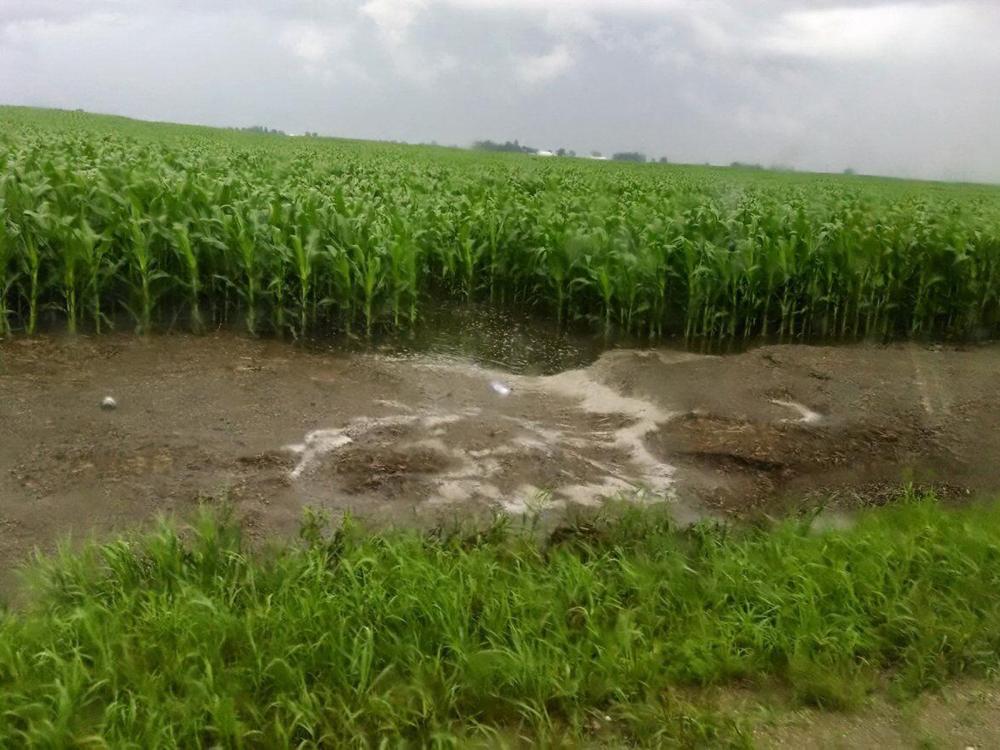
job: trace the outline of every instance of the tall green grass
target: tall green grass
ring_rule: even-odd
[[[738,340],[763,336],[789,340],[924,335],[995,336],[1000,330],[1000,189],[985,187],[653,165],[598,164],[578,159],[553,160],[319,139],[280,138],[56,112],[0,107],[0,335],[15,329],[31,333],[43,322],[95,331],[125,317],[137,329],[242,325],[252,332],[308,337],[412,327],[429,300],[474,301],[527,309],[563,322],[584,321],[595,329],[644,336],[684,335],[692,339]]]
[[[301,541],[266,552],[249,550],[235,525],[205,517],[187,534],[166,527],[133,541],[119,541],[38,563],[25,607],[0,618],[0,745],[49,747],[361,747],[579,744],[590,741],[699,746],[749,743],[739,722],[689,703],[701,686],[786,684],[801,701],[837,709],[856,706],[876,683],[887,680],[899,691],[915,692],[961,674],[992,674],[1000,662],[1000,511],[992,506],[948,511],[929,499],[910,498],[900,506],[863,513],[853,529],[814,534],[805,522],[787,521],[770,530],[697,527],[678,533],[663,517],[647,512],[576,523],[544,539],[500,523],[480,533],[366,532],[351,524],[325,535],[316,521],[306,524]]]

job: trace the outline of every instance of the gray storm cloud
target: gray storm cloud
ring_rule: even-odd
[[[76,0],[8,0],[0,6],[0,102],[104,111],[144,118],[221,125],[258,125],[355,137],[466,144],[479,138],[514,139],[544,148],[639,150],[676,161],[725,163],[737,160],[824,170],[854,169],[903,176],[1000,181],[1000,4],[978,0],[871,2],[798,0],[381,0],[317,2],[313,0]]]

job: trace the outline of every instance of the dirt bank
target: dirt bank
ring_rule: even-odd
[[[363,515],[379,522],[423,523],[496,511],[598,504],[604,496],[641,487],[648,502],[665,497],[681,518],[787,509],[809,492],[839,492],[843,503],[880,502],[886,489],[905,477],[940,484],[959,494],[1000,488],[997,460],[1000,456],[1000,347],[766,347],[736,356],[706,357],[661,350],[608,352],[590,367],[550,376],[511,375],[442,357],[310,352],[282,343],[221,334],[200,338],[186,336],[16,339],[0,345],[0,565],[21,558],[35,545],[49,547],[59,536],[127,528],[163,512],[189,510],[201,497],[228,495],[250,529],[259,534],[293,531],[306,504]],[[99,408],[105,394],[117,398],[117,410]]]

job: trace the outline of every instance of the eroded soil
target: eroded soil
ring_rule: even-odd
[[[0,565],[7,567],[37,546],[49,549],[58,538],[130,528],[161,513],[188,511],[205,498],[228,497],[252,534],[294,532],[305,504],[360,515],[375,522],[425,524],[492,513],[594,506],[620,491],[648,502],[667,501],[683,522],[705,515],[739,515],[793,510],[813,493],[847,506],[884,501],[901,480],[913,479],[961,495],[999,490],[1000,347],[764,347],[744,354],[712,357],[661,350],[607,352],[589,367],[549,376],[514,375],[443,357],[314,352],[277,342],[219,334],[210,336],[34,338],[0,342]],[[119,408],[107,412],[99,406],[106,394],[116,398]]]

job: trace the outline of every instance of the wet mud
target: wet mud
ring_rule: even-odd
[[[504,513],[565,512],[598,506],[609,497],[668,504],[680,521],[789,512],[820,502],[845,508],[885,502],[905,480],[934,486],[950,497],[967,497],[999,490],[1000,347],[852,346],[838,347],[770,346],[735,355],[705,356],[663,349],[607,351],[591,364],[551,374],[528,374],[442,354],[323,351],[226,334],[204,336],[41,337],[0,342],[0,565],[8,567],[37,547],[49,550],[58,538],[133,528],[161,514],[190,512],[202,502],[230,502],[250,533],[262,538],[296,531],[305,505],[363,516],[373,523],[428,525]],[[105,396],[116,399],[117,409],[101,409]]]

